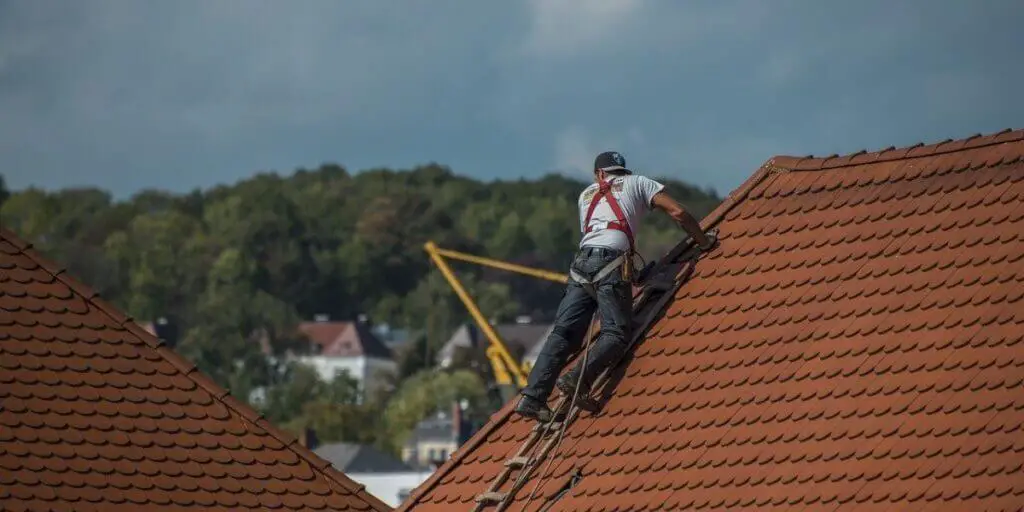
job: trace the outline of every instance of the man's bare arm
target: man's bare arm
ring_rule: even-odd
[[[711,241],[701,228],[698,221],[677,202],[663,191],[656,194],[652,200],[652,206],[663,211],[676,221],[697,243],[701,249],[710,249]]]

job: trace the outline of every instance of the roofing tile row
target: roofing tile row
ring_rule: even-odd
[[[205,510],[270,509],[285,510],[389,510],[384,504],[230,396],[160,342],[96,296],[94,292],[66,276],[8,230],[0,228],[0,503],[4,510],[94,510],[199,508]]]
[[[517,496],[513,509],[522,508],[536,485],[540,490],[523,510],[671,510],[801,509],[806,510],[1022,510],[1024,504],[1024,196],[1024,130],[927,146],[826,159],[774,158],[704,223],[717,225],[722,245],[705,257],[622,369],[601,412],[584,413],[567,429],[546,473],[540,468]],[[405,511],[467,509],[530,434],[531,424],[511,414],[507,406],[402,506]]]

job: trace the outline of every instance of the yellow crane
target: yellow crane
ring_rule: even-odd
[[[423,247],[461,300],[489,342],[486,352],[498,383],[505,386],[514,385],[518,390],[526,385],[529,368],[515,360],[505,344],[486,319],[447,263],[446,258],[472,263],[517,273],[564,284],[568,283],[568,275],[529,267],[441,248],[432,241],[428,241]]]

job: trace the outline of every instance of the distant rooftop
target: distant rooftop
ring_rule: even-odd
[[[337,470],[349,473],[369,473],[402,472],[412,471],[411,467],[395,457],[369,445],[350,443],[334,443],[320,446],[312,451],[331,463]]]
[[[324,316],[320,316],[314,321],[300,323],[299,330],[307,336],[316,349],[315,354],[323,356],[344,357],[357,357],[362,356],[383,359],[393,359],[393,352],[375,335],[369,322],[364,318],[354,321],[331,321]]]

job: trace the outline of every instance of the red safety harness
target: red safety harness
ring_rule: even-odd
[[[605,198],[615,215],[617,220],[612,222],[607,223],[606,228],[622,231],[625,233],[629,241],[630,251],[631,254],[635,248],[634,237],[626,217],[618,202],[612,193],[612,186],[611,181],[601,181],[599,184],[599,189],[592,198],[584,223],[586,234],[592,231],[590,223],[593,213],[600,199]]]

